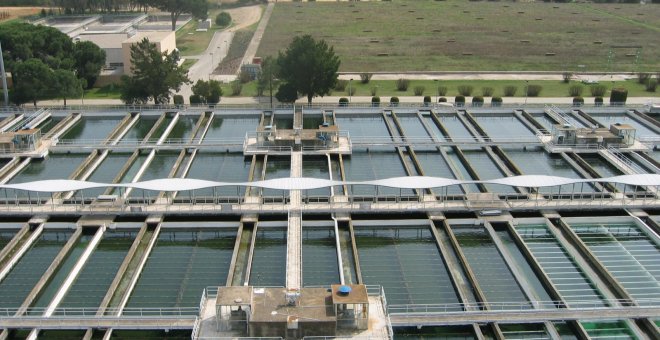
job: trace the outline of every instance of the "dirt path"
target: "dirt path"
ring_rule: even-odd
[[[261,17],[261,7],[257,5],[253,6],[241,7],[238,8],[230,9],[226,11],[231,15],[234,26],[230,27],[228,31],[236,31],[250,26],[259,21]]]

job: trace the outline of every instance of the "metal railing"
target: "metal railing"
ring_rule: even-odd
[[[515,311],[556,310],[561,307],[564,310],[606,310],[616,308],[635,308],[660,307],[660,299],[599,299],[597,300],[579,300],[567,302],[559,301],[523,301],[501,302],[472,302],[440,304],[399,304],[387,306],[387,312],[391,315],[401,315],[410,314],[412,315],[427,314],[466,313],[470,311]]]
[[[76,317],[95,318],[102,317],[96,314],[102,311],[107,316],[112,315],[116,315],[121,312],[120,318],[124,317],[128,318],[153,317],[165,318],[174,317],[178,318],[183,317],[196,317],[199,313],[199,307],[177,307],[155,308],[107,308],[101,309],[97,307],[60,307],[53,310],[53,316],[64,317]],[[28,308],[0,308],[0,318],[42,317],[48,308],[45,307],[32,307]]]
[[[184,148],[191,147],[200,148],[218,146],[216,147],[240,146],[244,143],[243,139],[194,138],[194,139],[175,138],[165,139],[159,143],[158,139],[152,139],[145,141],[137,139],[119,139],[83,139],[79,140],[71,139],[61,139],[53,140],[53,144],[52,149],[63,148],[111,148],[115,149],[128,148],[146,148],[171,147],[177,147]]]
[[[618,160],[628,167],[636,174],[642,174],[646,173],[638,164],[626,156],[626,155],[619,151],[619,148],[617,148],[609,146],[607,149],[602,149],[608,152]]]

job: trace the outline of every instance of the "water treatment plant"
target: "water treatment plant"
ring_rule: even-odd
[[[562,107],[402,107],[343,107],[134,109],[98,108],[81,111],[66,109],[3,112],[0,123],[0,317],[1,339],[115,339],[119,338],[220,339],[334,339],[660,339],[660,150],[660,121],[642,106]]]

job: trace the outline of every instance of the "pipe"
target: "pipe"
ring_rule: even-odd
[[[337,256],[339,269],[340,282],[342,285],[345,284],[344,270],[343,265],[343,261],[341,253],[340,243],[339,236],[338,222],[334,214],[332,214],[331,217],[334,222],[334,227],[335,239]]]

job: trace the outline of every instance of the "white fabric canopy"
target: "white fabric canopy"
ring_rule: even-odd
[[[120,187],[158,191],[181,191],[228,186],[248,186],[281,190],[306,190],[343,185],[368,185],[407,189],[420,189],[444,187],[452,185],[478,183],[493,184],[521,187],[547,187],[586,182],[603,182],[623,184],[637,186],[660,186],[660,175],[654,174],[643,174],[639,175],[627,175],[594,179],[579,179],[540,175],[529,175],[508,177],[497,179],[478,181],[469,181],[438,177],[424,176],[417,176],[399,177],[367,181],[336,181],[314,178],[283,178],[251,182],[220,182],[196,179],[178,178],[171,178],[157,179],[143,182],[114,184],[71,180],[48,180],[11,184],[0,185],[0,189],[12,189],[36,192],[59,192],[74,191],[93,188]]]

